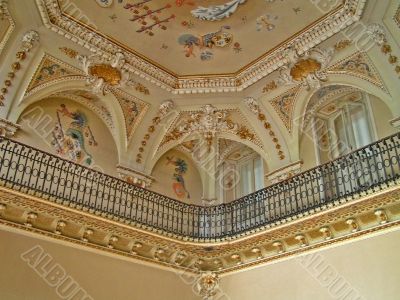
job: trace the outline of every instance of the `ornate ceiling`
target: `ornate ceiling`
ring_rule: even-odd
[[[240,1],[216,0],[212,1],[192,0],[178,0],[174,1],[158,0],[135,1],[63,0],[37,0],[44,23],[48,27],[76,43],[84,45],[93,52],[108,57],[122,52],[127,63],[126,69],[133,73],[141,75],[160,86],[175,93],[240,91],[279,68],[288,60],[283,50],[291,47],[301,54],[325,40],[340,29],[350,25],[361,16],[365,1],[355,0],[347,0],[343,4],[320,7],[308,1],[299,2],[294,0],[274,1]]]

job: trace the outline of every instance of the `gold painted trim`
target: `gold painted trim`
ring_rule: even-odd
[[[41,88],[54,81],[63,78],[82,76],[85,74],[79,69],[55,57],[50,54],[45,52],[43,54],[35,71],[32,75],[29,81],[29,83],[24,96],[25,97],[29,95],[35,90],[40,90]],[[73,73],[77,73],[75,74],[71,74],[64,76],[53,78],[36,86],[33,86],[35,81],[41,70],[46,60],[49,60],[53,62],[61,65],[70,70]]]
[[[296,39],[300,35],[307,31],[316,25],[323,22],[326,19],[335,14],[339,11],[344,8],[345,4],[344,2],[334,9],[321,17],[304,28],[294,34],[276,46],[249,63],[244,66],[237,71],[232,73],[223,73],[201,74],[186,74],[180,75],[166,68],[144,55],[127,46],[111,37],[103,33],[75,18],[69,15],[62,10],[60,5],[59,0],[57,0],[58,7],[61,15],[78,24],[88,29],[104,38],[108,41],[144,60],[148,63],[159,68],[161,70],[170,75],[174,77],[178,80],[185,79],[207,79],[215,77],[236,77],[239,75],[251,66],[257,63],[284,45]]]
[[[141,230],[132,226],[98,216],[91,212],[85,212],[19,192],[0,186],[0,202],[6,210],[5,216],[0,209],[0,224],[5,222],[13,227],[43,235],[70,241],[81,246],[86,246],[109,253],[139,260],[174,269],[186,270],[193,273],[214,268],[211,261],[220,260],[225,260],[225,269],[213,271],[220,274],[229,274],[284,259],[301,253],[344,242],[354,237],[355,238],[400,224],[399,213],[392,213],[392,209],[400,210],[400,185],[397,183],[385,190],[367,196],[355,202],[347,203],[349,207],[339,207],[339,211],[328,209],[298,220],[301,224],[295,224],[291,222],[282,223],[279,227],[264,229],[261,236],[248,241],[226,241],[218,247],[215,242],[208,247],[201,243],[178,241],[163,235],[161,238],[145,230]],[[42,227],[40,222],[33,224],[25,220],[27,211],[40,216],[39,220],[45,220],[48,216],[54,220],[50,223],[61,220],[74,227],[78,226],[80,231],[89,228],[103,236],[113,235],[119,237],[123,240],[143,242],[148,250],[138,256],[126,250],[109,248],[110,243],[103,243],[103,237],[101,240],[81,241],[81,234],[77,238],[75,234],[65,236],[55,235],[54,225]],[[309,245],[302,249],[300,244],[292,245],[286,242],[299,234],[309,234],[319,228],[340,224],[349,218],[359,218],[366,215],[373,214],[378,210],[391,212],[390,217],[394,220],[384,224],[373,215],[373,220],[363,224],[364,228],[352,234],[342,230],[334,230],[338,235],[328,241],[320,241],[320,237],[313,237]],[[263,258],[249,257],[246,253],[255,247],[265,247],[278,240],[287,245],[287,252],[279,254],[269,254]],[[171,259],[173,254],[164,260],[158,260],[153,251],[153,249],[167,249],[171,253],[185,253],[189,263],[175,265]],[[244,259],[243,264],[234,265],[229,260],[233,253],[241,253]],[[200,260],[207,263],[199,270],[193,262]],[[15,211],[19,211],[19,220],[15,219]],[[10,208],[10,214],[6,213]]]
[[[72,208],[27,194],[4,187],[0,185],[0,191],[4,191],[7,193],[16,195],[16,197],[25,198],[42,204],[46,206],[50,205],[61,210],[63,210],[79,216],[78,218],[82,220],[82,216],[107,224],[126,229],[140,235],[149,236],[161,241],[166,241],[187,247],[204,249],[209,247],[216,248],[232,247],[239,244],[246,243],[250,244],[256,240],[272,234],[282,229],[290,227],[295,227],[302,223],[304,223],[320,219],[323,217],[337,215],[339,211],[347,209],[352,206],[356,206],[361,203],[367,201],[371,201],[378,197],[395,192],[400,192],[400,186],[398,182],[396,184],[384,190],[344,203],[339,206],[329,208],[329,207],[305,216],[298,217],[297,219],[288,221],[281,221],[279,224],[261,228],[258,232],[250,234],[247,236],[235,236],[228,238],[224,241],[214,242],[207,242],[184,240],[172,234],[165,233],[163,234],[159,234],[149,230],[145,230],[93,214]]]

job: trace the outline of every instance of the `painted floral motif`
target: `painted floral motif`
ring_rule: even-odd
[[[188,165],[186,161],[180,158],[168,157],[167,158],[167,165],[171,164],[175,166],[175,168],[173,176],[174,181],[175,181],[172,186],[173,190],[177,196],[178,198],[182,199],[186,197],[186,198],[190,199],[190,194],[187,190],[185,184],[184,175],[187,173],[188,169]]]
[[[206,34],[202,36],[197,36],[190,34],[182,34],[178,39],[178,43],[184,47],[185,57],[196,57],[195,50],[196,49],[202,50],[200,57],[203,60],[207,60],[212,59],[213,53],[210,49],[219,48],[223,48],[228,46],[232,43],[233,39],[233,35],[225,30],[230,30],[230,26],[222,26],[219,31],[214,32]]]
[[[34,88],[40,85],[55,79],[68,76],[77,75],[77,71],[73,70],[72,67],[68,69],[68,66],[64,65],[53,57],[46,55],[42,60],[33,78],[28,87],[27,92],[31,91]]]
[[[223,19],[228,18],[238,9],[239,5],[243,4],[247,1],[245,0],[231,0],[222,5],[211,6],[207,7],[201,7],[201,6],[196,9],[191,11],[192,15],[197,18],[202,20],[213,21],[218,21]]]
[[[124,94],[119,93],[115,95],[119,102],[125,119],[125,123],[127,134],[127,138],[130,139],[133,133],[136,128],[140,116],[146,109],[146,105],[138,100],[136,101],[129,96]]]
[[[353,59],[346,61],[345,62],[341,64],[339,68],[364,75],[370,77],[374,77],[374,75],[371,69],[367,63],[363,61],[361,55],[359,55]]]
[[[87,151],[87,146],[98,146],[97,142],[94,137],[88,122],[86,115],[78,110],[70,111],[65,104],[61,104],[60,108],[56,110],[57,121],[52,133],[53,137],[52,144],[58,155],[77,163],[90,166],[93,162],[92,155]]]
[[[273,23],[278,19],[278,16],[276,16],[268,14],[264,14],[256,19],[256,30],[259,31],[263,30],[264,29],[268,31],[271,31],[275,29],[276,27],[277,26]]]
[[[172,7],[172,4],[168,3],[165,5],[160,7],[150,5],[155,2],[151,0],[142,0],[135,3],[129,3],[124,5],[124,8],[132,13],[131,21],[139,25],[139,28],[135,31],[138,33],[144,33],[150,36],[154,36],[154,30],[156,29],[167,30],[167,24],[175,19],[176,17],[173,13],[169,13],[169,11]],[[175,0],[175,7],[181,7],[187,5],[193,6],[195,2],[188,0]]]
[[[294,107],[294,106],[299,88],[297,87],[280,96],[270,101],[271,104],[274,108],[283,122],[285,126],[289,131],[290,132],[292,128],[292,115]]]
[[[344,73],[351,74],[371,82],[383,89],[386,90],[386,89],[378,73],[366,54],[360,52],[336,64],[328,69],[328,73],[337,73],[341,74]]]
[[[400,27],[400,6],[399,6],[394,17],[394,19],[398,26]]]

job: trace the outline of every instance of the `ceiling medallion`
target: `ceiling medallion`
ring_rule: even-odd
[[[325,70],[333,58],[334,50],[333,48],[324,49],[314,48],[301,55],[298,54],[296,50],[292,48],[287,48],[284,55],[288,63],[280,69],[280,75],[277,81],[278,84],[283,85],[301,84],[307,87],[308,90],[313,89],[319,89],[321,86],[321,82],[327,81],[327,74]]]

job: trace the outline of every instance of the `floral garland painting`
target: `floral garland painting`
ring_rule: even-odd
[[[53,136],[52,145],[55,149],[58,155],[74,162],[90,166],[93,162],[92,156],[86,148],[87,145],[92,146],[98,146],[97,142],[94,137],[91,128],[89,127],[87,118],[85,114],[78,110],[70,111],[65,104],[61,104],[59,109],[56,112],[57,118],[55,127],[52,133]]]
[[[186,197],[190,200],[190,194],[186,188],[185,184],[184,175],[185,174],[186,174],[188,170],[188,166],[186,161],[180,158],[168,157],[167,158],[167,165],[171,164],[175,166],[174,175],[173,173],[173,178],[175,182],[171,185],[177,197],[181,199]]]

